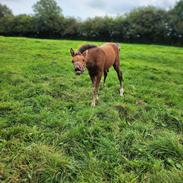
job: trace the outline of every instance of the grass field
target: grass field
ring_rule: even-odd
[[[94,108],[90,107],[92,94],[91,83],[87,71],[81,77],[74,74],[69,51],[72,46],[75,50],[85,41],[48,40],[0,37],[0,182],[29,182],[33,183],[68,182],[96,182],[133,183],[137,182],[168,183],[183,183],[183,48],[153,45],[121,44],[121,67],[123,71],[125,80],[125,97],[119,97],[119,85],[116,74],[111,68],[105,86],[101,86],[99,94],[100,99],[98,105]],[[94,44],[102,44],[98,42]]]

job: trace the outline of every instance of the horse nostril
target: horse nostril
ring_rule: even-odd
[[[75,71],[80,71],[80,69],[79,68],[75,68]]]

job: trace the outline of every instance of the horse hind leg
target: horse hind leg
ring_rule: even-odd
[[[123,96],[124,94],[123,80],[123,75],[119,67],[119,66],[120,65],[115,63],[113,66],[115,70],[117,73],[118,78],[120,83],[120,96]]]
[[[105,70],[104,73],[104,85],[107,77],[108,71],[108,70]]]

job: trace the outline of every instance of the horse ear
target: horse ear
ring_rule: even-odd
[[[75,54],[74,50],[71,48],[70,51],[71,56],[73,57]]]
[[[86,57],[88,53],[88,50],[86,50],[86,51],[82,53],[84,57]]]

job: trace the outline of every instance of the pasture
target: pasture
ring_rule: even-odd
[[[119,82],[113,68],[110,69],[105,86],[100,85],[99,94],[100,101],[95,108],[91,108],[92,89],[91,82],[87,71],[79,77],[74,74],[69,51],[71,47],[77,49],[80,45],[89,42],[83,41],[30,39],[24,38],[10,38],[0,37],[0,182],[29,182],[33,183],[40,182],[92,182],[122,182],[142,182],[183,183],[183,49],[178,47],[151,45],[127,44],[121,44],[121,68],[124,74],[125,97],[120,97],[116,91],[119,91]],[[91,42],[89,43],[100,45],[100,42]]]

